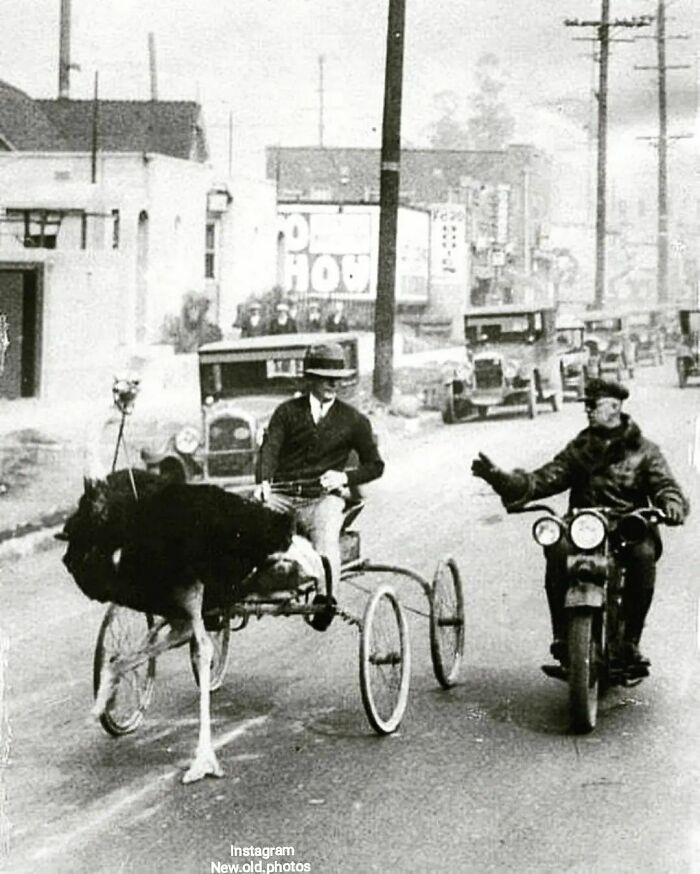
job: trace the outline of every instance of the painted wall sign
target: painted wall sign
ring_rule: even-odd
[[[279,209],[285,291],[326,297],[337,296],[350,298],[365,297],[372,300],[376,295],[379,217],[379,207],[353,205],[297,204],[281,204]],[[423,211],[403,208],[399,210],[397,242],[396,297],[399,301],[425,302],[428,298],[430,259],[429,247],[430,233],[429,214]]]

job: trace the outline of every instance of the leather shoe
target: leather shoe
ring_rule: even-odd
[[[312,616],[309,621],[309,625],[316,630],[321,632],[326,630],[330,625],[335,615],[336,599],[332,596],[317,594],[313,600],[312,605],[319,608]]]

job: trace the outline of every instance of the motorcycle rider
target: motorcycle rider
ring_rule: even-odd
[[[569,490],[569,509],[599,506],[626,513],[651,504],[663,510],[669,524],[681,525],[689,512],[689,504],[658,446],[644,437],[636,423],[622,411],[622,405],[629,395],[627,388],[613,381],[592,379],[585,389],[584,402],[589,424],[550,461],[532,472],[519,469],[507,472],[497,467],[482,452],[472,463],[472,474],[487,481],[499,495],[508,510],[516,509],[530,502]],[[653,598],[657,561],[663,549],[657,526],[650,526],[647,537],[640,543],[624,547],[620,556],[627,572],[624,602],[626,658],[630,664],[650,665],[638,648],[645,620]],[[554,639],[550,651],[555,659],[562,661],[567,658],[565,600],[567,577],[567,559],[576,549],[564,533],[559,542],[544,549],[546,560],[545,586],[551,617]]]

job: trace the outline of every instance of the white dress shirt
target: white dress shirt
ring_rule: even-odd
[[[327,413],[334,402],[335,398],[331,399],[330,401],[323,403],[317,398],[313,394],[309,394],[310,407],[313,420],[317,426],[320,421]]]

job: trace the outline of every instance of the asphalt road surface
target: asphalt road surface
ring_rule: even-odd
[[[206,874],[234,870],[336,872],[700,872],[700,695],[698,647],[698,519],[700,491],[692,453],[700,388],[676,389],[672,368],[641,369],[627,406],[647,434],[661,444],[694,503],[696,514],[683,529],[666,530],[656,597],[643,644],[653,664],[651,677],[638,687],[614,690],[604,699],[596,732],[578,737],[568,731],[566,686],[540,672],[550,644],[541,552],[530,537],[531,516],[506,517],[497,498],[468,472],[469,459],[481,448],[504,466],[536,466],[584,425],[581,406],[570,402],[559,415],[543,409],[533,422],[515,413],[423,432],[391,455],[384,479],[367,489],[368,505],[359,521],[365,555],[406,565],[431,578],[438,559],[451,553],[463,572],[468,613],[466,661],[458,687],[440,691],[431,672],[426,618],[409,613],[413,665],[410,703],[399,733],[377,738],[365,719],[358,687],[358,633],[338,620],[325,635],[311,630],[298,618],[255,621],[232,639],[232,657],[224,687],[212,697],[214,740],[227,776],[183,787],[179,779],[196,743],[198,699],[185,647],[159,659],[156,693],[143,726],[135,733],[115,741],[89,720],[92,654],[104,606],[87,601],[63,569],[58,547],[0,570],[9,746],[3,777],[8,871]],[[405,604],[424,614],[426,603],[415,584],[401,578],[396,583]],[[360,613],[367,595],[347,587],[343,603]],[[270,855],[278,847],[293,848],[294,855]],[[259,855],[235,856],[234,845]]]

